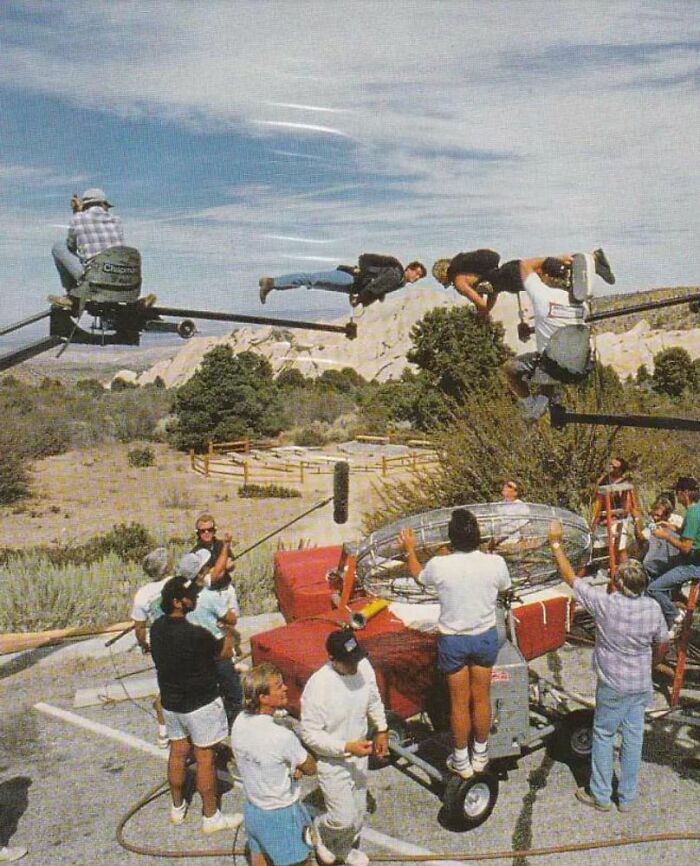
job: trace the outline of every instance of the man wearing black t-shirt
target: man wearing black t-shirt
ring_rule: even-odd
[[[161,596],[161,605],[165,615],[155,620],[150,633],[151,652],[156,668],[162,706],[170,744],[168,775],[171,793],[171,823],[178,825],[185,821],[188,805],[183,796],[186,773],[186,762],[192,749],[196,763],[196,786],[202,800],[202,830],[206,834],[239,827],[243,815],[224,815],[218,809],[215,767],[215,746],[227,737],[228,731],[227,719],[218,690],[215,659],[231,655],[231,634],[224,628],[224,638],[217,641],[209,631],[186,620],[187,613],[196,607],[197,587],[191,580],[175,576],[164,585]]]

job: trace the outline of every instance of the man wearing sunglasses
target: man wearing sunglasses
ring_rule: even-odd
[[[222,627],[235,627],[240,611],[236,592],[231,580],[231,573],[236,567],[230,553],[231,534],[226,532],[221,540],[216,537],[217,530],[215,520],[210,513],[202,513],[196,522],[197,541],[193,549],[193,554],[203,550],[209,552],[211,567],[202,581],[203,585],[196,611],[188,618],[210,631],[217,640],[222,638]],[[242,694],[240,677],[231,658],[219,658],[216,663],[218,681],[230,728],[242,705]],[[236,631],[233,636],[235,649],[238,650],[239,637]]]

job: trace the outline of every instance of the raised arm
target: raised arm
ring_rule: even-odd
[[[553,520],[550,524],[548,538],[560,576],[572,588],[577,577],[570,563],[562,545],[563,535],[563,531],[562,524],[557,520]]]

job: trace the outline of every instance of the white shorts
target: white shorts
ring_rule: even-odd
[[[189,738],[194,745],[201,748],[208,748],[226,739],[228,735],[228,722],[221,697],[217,697],[214,701],[188,713],[181,713],[163,709],[163,714],[169,740],[177,740]]]

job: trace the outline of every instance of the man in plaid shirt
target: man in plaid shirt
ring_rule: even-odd
[[[621,564],[614,579],[614,592],[608,593],[605,588],[592,587],[576,576],[562,546],[563,530],[558,520],[550,525],[549,539],[559,572],[564,581],[571,586],[576,600],[594,617],[596,633],[592,666],[597,676],[596,702],[593,726],[592,763],[590,792],[581,787],[575,792],[578,800],[601,811],[611,811],[614,739],[619,728],[622,734],[618,796],[618,811],[627,812],[638,795],[638,775],[641,762],[645,712],[652,695],[651,664],[660,662],[667,649],[669,637],[667,626],[658,604],[644,594],[647,580],[642,564],[631,559]]]
[[[111,205],[102,189],[90,188],[84,192],[81,200],[74,196],[71,202],[74,212],[70,223],[66,240],[55,244],[51,252],[63,286],[67,293],[74,289],[83,277],[86,262],[105,249],[124,244],[124,235],[121,219],[110,212]],[[51,296],[49,300],[62,306],[71,306],[70,298],[62,299]]]

